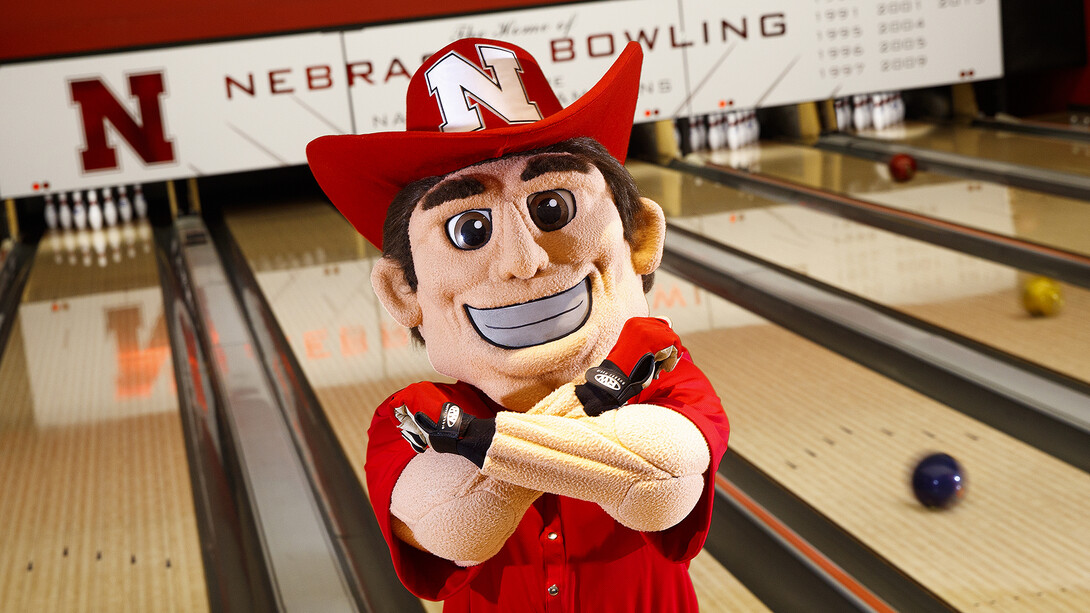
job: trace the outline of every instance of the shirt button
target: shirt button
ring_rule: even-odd
[[[559,591],[559,590],[558,586],[554,584],[548,587],[547,591],[550,596],[554,596],[558,595]]]
[[[551,532],[547,534],[547,538],[550,540],[555,540],[558,538],[558,534],[555,532]]]

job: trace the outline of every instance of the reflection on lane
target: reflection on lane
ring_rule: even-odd
[[[146,224],[93,232],[70,232],[47,235],[38,250],[10,342],[0,365],[0,489],[4,497],[0,518],[0,610],[204,610],[208,607],[193,503],[155,262],[150,243],[150,228]]]
[[[893,181],[886,164],[846,155],[801,146],[776,143],[763,143],[744,152],[719,151],[692,155],[685,159],[700,163],[706,162],[742,169],[928,216],[1077,253],[1090,254],[1090,233],[1083,231],[1090,222],[1090,206],[1085,201],[979,181],[966,180],[931,172],[918,172],[912,180],[901,183]]]
[[[629,167],[645,195],[662,203],[670,222],[821,281],[1085,381],[1090,381],[1090,360],[1086,360],[1086,348],[1090,346],[1090,291],[1068,285],[1064,289],[1067,304],[1056,318],[1032,318],[1021,307],[1021,289],[1025,276],[1017,270],[794,205],[769,201],[675,171],[631,161]],[[1011,209],[993,201],[989,205],[962,210],[960,216],[996,226],[1013,224]],[[924,200],[911,205],[925,211],[934,203]]]
[[[423,349],[413,345],[407,331],[387,315],[370,286],[370,271],[379,252],[365,242],[335,210],[321,202],[266,206],[259,210],[237,210],[227,214],[227,224],[248,262],[300,364],[362,484],[368,428],[375,408],[390,394],[417,380],[447,380],[433,371]],[[693,561],[692,574],[700,606],[709,610],[768,611],[765,607],[712,557],[704,551]],[[648,298],[663,307],[689,302],[692,296],[678,296],[682,286],[670,286]],[[741,317],[751,317],[736,308]]]
[[[650,298],[655,312],[671,316],[695,358],[716,385],[732,422],[732,449],[957,609],[1081,610],[1090,606],[1090,561],[1080,551],[1090,544],[1090,532],[1081,517],[1090,498],[1090,475],[816,345],[761,320],[700,289],[668,275],[661,275]],[[906,310],[930,308],[941,313],[962,301],[995,302],[1017,282],[1017,272],[791,205],[774,203],[661,168],[629,163],[645,195],[663,202],[671,222],[842,288]],[[927,453],[940,450],[954,455],[965,467],[970,485],[965,502],[947,513],[928,512],[914,500],[910,484],[913,463]],[[974,310],[969,316],[984,320],[986,330],[1003,321],[999,316]],[[1077,361],[1084,351],[1067,350]],[[1086,325],[1068,318],[1066,327]],[[1012,295],[1002,300],[1017,305]]]

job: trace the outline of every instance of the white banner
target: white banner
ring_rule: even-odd
[[[646,52],[635,121],[649,121],[734,108],[769,106],[877,91],[1001,77],[1002,59],[998,0],[779,1],[770,5],[710,0],[684,0],[679,4],[642,0],[609,0],[371,27],[340,33],[317,33],[0,66],[0,197],[24,197],[48,190],[61,191],[305,164],[305,143],[323,134],[400,130],[404,128],[405,91],[410,78],[426,56],[454,39],[471,36],[505,39],[525,47],[538,60],[563,104],[571,103],[598,80],[628,40],[639,40]]]

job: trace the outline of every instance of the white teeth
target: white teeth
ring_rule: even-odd
[[[564,337],[579,329],[587,321],[591,306],[590,282],[588,277],[574,287],[553,295],[518,304],[494,308],[480,309],[465,305],[466,311],[475,329],[486,341],[501,348],[514,349],[544,344]]]

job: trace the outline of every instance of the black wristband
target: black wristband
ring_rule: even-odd
[[[584,412],[589,416],[597,416],[605,412],[619,407],[616,397],[597,386],[586,383],[575,385],[575,394],[583,406]]]
[[[469,423],[463,437],[456,443],[456,452],[474,463],[478,468],[482,468],[487,452],[490,447],[496,431],[495,419],[489,418],[476,418]]]

